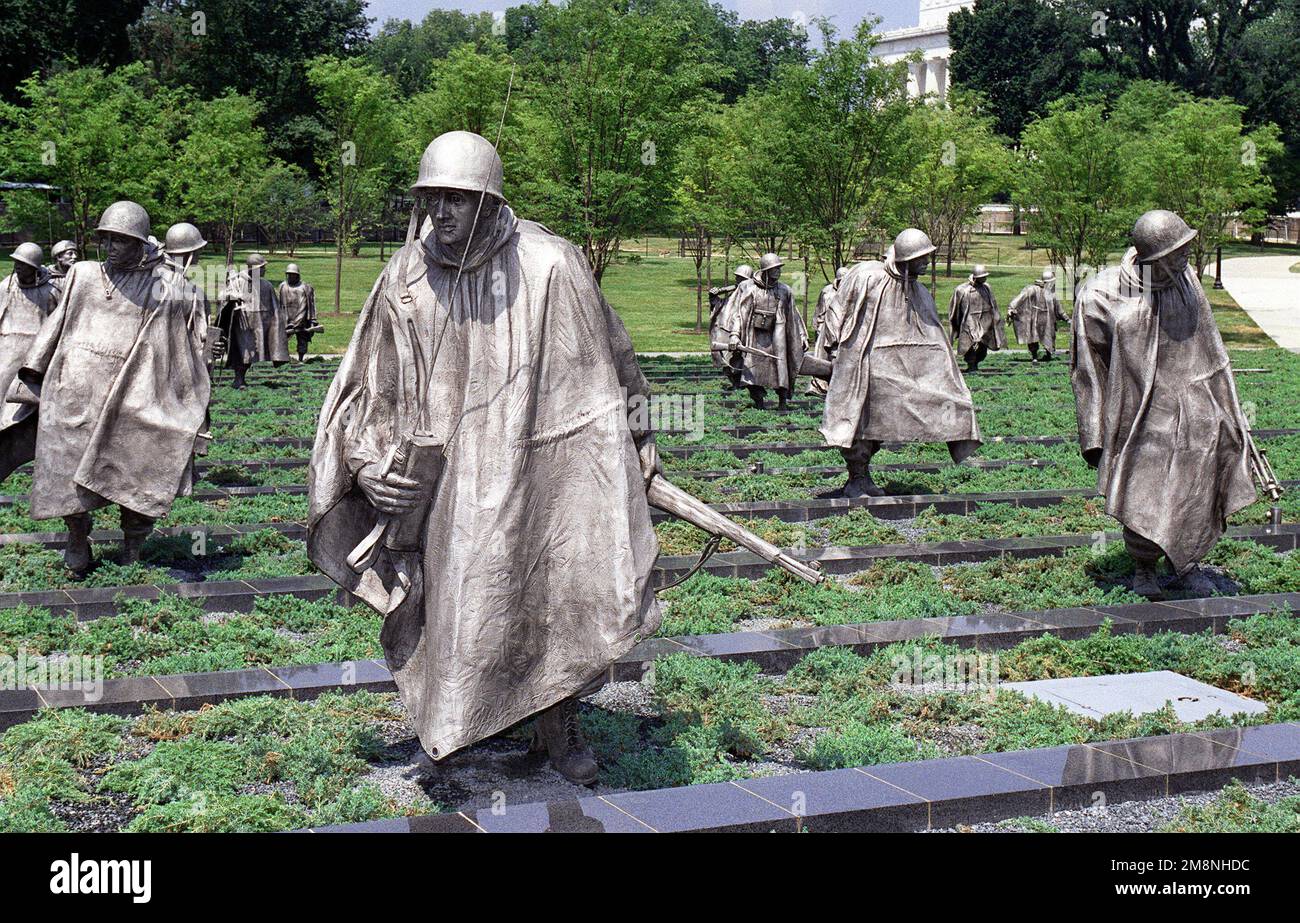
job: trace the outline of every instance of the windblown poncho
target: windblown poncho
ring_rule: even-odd
[[[55,306],[59,293],[52,275],[44,268],[38,270],[34,285],[24,286],[15,272],[0,282],[0,399],[7,393],[43,323]],[[33,459],[35,449],[36,421],[31,404],[6,404],[0,405],[0,479],[6,478],[16,468]]]
[[[322,409],[309,475],[308,552],[321,571],[383,612],[405,551],[384,549],[373,566],[354,574],[346,557],[376,523],[377,513],[356,485],[356,474],[365,464],[382,461],[402,436],[419,429],[445,445],[445,464],[429,509],[422,550],[407,573],[415,578],[410,593],[386,618],[381,637],[388,663],[424,749],[436,759],[481,740],[578,692],[660,623],[651,581],[657,546],[627,407],[629,399],[649,395],[625,330],[601,294],[580,251],[534,222],[520,221],[503,205],[493,228],[475,239],[453,300],[458,258],[438,242],[427,219],[419,241],[395,254],[374,286]],[[403,301],[398,278],[405,271],[410,301]]]
[[[832,283],[823,287],[819,295],[814,315],[815,342],[812,351],[814,357],[829,361],[833,358],[833,350],[829,342],[828,328],[838,329],[840,324],[839,316],[840,308],[836,284]],[[814,378],[811,382],[810,388],[814,393],[825,394],[829,385],[826,381]]]
[[[77,262],[65,277],[63,297],[40,331],[10,391],[9,400],[39,404],[35,465],[30,498],[30,515],[40,519],[86,512],[112,502],[153,518],[165,515],[176,495],[191,491],[194,444],[204,425],[210,387],[204,352],[207,305],[202,293],[149,245],[140,264],[127,270],[91,261]]]
[[[1071,361],[1081,452],[1099,454],[1098,489],[1106,498],[1106,511],[1130,529],[1159,546],[1179,574],[1208,553],[1225,530],[1227,518],[1256,500],[1248,459],[1247,423],[1239,403],[1229,358],[1213,318],[1208,300],[1192,267],[1165,288],[1143,279],[1132,247],[1118,265],[1100,272],[1078,293],[1073,324]]]
[[[1001,315],[991,287],[986,284],[978,285],[972,279],[955,287],[949,306],[949,322],[958,353],[963,355],[982,342],[990,351],[997,351],[1005,346],[1005,334]]]
[[[313,285],[301,282],[293,286],[286,281],[281,283],[278,289],[279,301],[285,315],[288,332],[305,332],[317,323],[317,319]]]
[[[1043,280],[1036,280],[1023,288],[1008,306],[1008,315],[1014,327],[1018,343],[1025,345],[1033,343],[1045,345],[1049,350],[1054,349],[1057,320],[1068,321],[1063,311],[1053,283]]]
[[[847,448],[862,440],[886,442],[948,442],[953,459],[960,462],[981,444],[972,396],[962,377],[930,293],[918,280],[907,281],[896,267],[891,252],[882,268],[854,265],[841,281],[838,290],[842,311],[839,331],[831,331],[838,346],[821,429],[829,445]]]
[[[228,333],[226,366],[248,366],[258,361],[288,362],[289,358],[287,342],[287,320],[284,307],[277,296],[275,287],[258,272],[255,285],[249,270],[245,269],[234,276],[220,298],[223,306],[220,324]]]
[[[742,384],[771,388],[793,389],[807,344],[807,336],[802,317],[795,308],[792,290],[783,283],[778,282],[770,288],[761,285],[757,278],[740,283],[730,297],[719,318],[719,340],[726,340],[732,333],[737,335],[742,346],[769,354],[772,358],[753,352],[741,352],[743,371],[741,378]]]

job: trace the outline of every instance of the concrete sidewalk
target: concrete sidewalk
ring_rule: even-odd
[[[1241,257],[1225,259],[1222,264],[1222,281],[1227,291],[1265,333],[1283,348],[1300,354],[1300,273],[1291,273],[1289,268],[1300,260],[1296,255],[1261,257]],[[1212,276],[1212,265],[1208,274]]]

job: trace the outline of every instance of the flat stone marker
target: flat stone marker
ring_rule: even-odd
[[[1268,711],[1265,704],[1170,671],[1150,672],[1005,683],[1000,686],[1052,704],[1063,706],[1074,713],[1094,718],[1128,710],[1135,715],[1157,711],[1169,700],[1178,718],[1188,722],[1200,720],[1218,712],[1225,716],[1241,713],[1258,714]]]

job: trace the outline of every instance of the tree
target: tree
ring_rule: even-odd
[[[342,60],[326,56],[311,61],[306,72],[320,109],[320,118],[329,135],[317,150],[317,163],[334,219],[336,259],[334,310],[338,314],[344,249],[352,248],[362,224],[379,212],[389,185],[395,149],[399,135],[395,120],[395,89],[392,79],[380,73],[373,65],[356,59]]]
[[[168,188],[173,146],[184,131],[188,104],[184,92],[160,86],[138,62],[109,72],[96,67],[72,69],[43,80],[32,76],[18,87],[25,105],[0,107],[0,138],[6,151],[5,178],[44,181],[57,186],[73,211],[71,225],[57,224],[56,234],[72,234],[83,253],[87,234],[105,207],[123,197],[137,201],[158,216]]]
[[[1132,134],[1123,151],[1128,185],[1146,208],[1167,208],[1180,214],[1199,233],[1192,246],[1193,261],[1199,276],[1215,248],[1223,241],[1229,221],[1236,218],[1251,226],[1262,226],[1274,189],[1264,167],[1282,152],[1276,127],[1268,124],[1251,132],[1243,131],[1243,107],[1225,99],[1186,99],[1154,117]]]
[[[1091,266],[1103,266],[1111,253],[1122,241],[1135,213],[1125,188],[1121,149],[1122,138],[1105,117],[1101,104],[1080,104],[1069,98],[1049,105],[1048,114],[1027,126],[1022,137],[1017,201],[1031,211],[1030,242],[1047,248],[1053,262],[1068,265],[1077,286],[1084,261]]]
[[[673,152],[687,125],[683,116],[691,102],[706,95],[706,83],[720,73],[720,67],[704,61],[693,39],[686,7],[673,0],[660,0],[644,10],[630,9],[619,0],[572,0],[567,5],[534,7],[540,26],[529,42],[527,54],[532,93],[540,112],[555,129],[556,147],[547,171],[551,179],[549,224],[567,237],[579,242],[598,282],[626,235],[666,216],[670,196]]]
[[[70,61],[73,65],[116,66],[128,63],[134,59],[127,36],[128,27],[137,19],[145,5],[144,0],[121,0],[107,4],[99,0],[64,0],[56,5],[44,0],[6,0],[3,14],[0,18],[0,97],[13,101],[20,98],[19,84],[36,72],[47,74],[62,61]]]
[[[256,123],[260,108],[257,102],[247,97],[231,94],[217,99],[195,104],[189,121],[190,132],[179,144],[170,177],[172,197],[187,220],[206,222],[217,228],[218,238],[224,245],[227,264],[232,263],[235,237],[239,226],[255,214],[255,205],[261,194],[269,166],[265,133]]]
[[[722,134],[720,112],[716,106],[703,106],[691,115],[697,131],[683,141],[677,161],[677,179],[673,194],[676,221],[690,241],[696,274],[697,309],[695,332],[703,330],[704,294],[708,286],[705,276],[707,265],[711,277],[711,256],[713,236],[728,225],[728,214],[725,188],[720,167]]]
[[[272,152],[307,167],[312,161],[317,130],[311,123],[317,118],[315,100],[305,90],[308,62],[319,55],[348,56],[363,48],[368,38],[364,0],[287,0],[271,5],[262,0],[152,0],[131,29],[131,46],[139,60],[153,61],[160,79],[170,85],[192,87],[201,98],[216,98],[232,91],[259,99],[263,106],[262,126],[267,129]]]
[[[408,20],[392,19],[385,21],[366,49],[366,57],[384,73],[392,77],[403,96],[412,96],[428,87],[430,74],[438,61],[449,56],[453,50],[467,43],[477,48],[494,40],[494,16],[488,12],[469,14],[456,10],[432,9],[417,26]]]
[[[1047,104],[1076,90],[1086,66],[1082,54],[1092,21],[1082,12],[1037,0],[975,0],[973,7],[955,11],[949,18],[950,65],[953,84],[981,94],[997,118],[995,129],[1009,138],[1018,138],[1028,121],[1045,113]]]
[[[277,245],[283,246],[289,256],[293,256],[300,235],[322,223],[325,218],[319,191],[303,169],[295,164],[273,162],[264,175],[256,197],[255,212],[271,243],[271,252],[275,251]]]
[[[891,200],[894,224],[924,229],[946,259],[946,274],[950,276],[954,249],[964,228],[978,215],[980,206],[1009,179],[1011,155],[992,131],[992,118],[983,114],[959,94],[952,93],[946,105],[936,103],[919,107],[908,115],[903,131],[901,176]],[[938,260],[931,262],[932,288]]]
[[[852,38],[837,40],[831,27],[823,22],[824,48],[807,67],[783,67],[773,85],[773,120],[765,127],[784,148],[776,154],[782,182],[792,197],[794,229],[800,238],[831,258],[830,275],[851,258],[855,238],[864,226],[877,226],[897,177],[899,149],[911,104],[906,93],[906,63],[883,64],[874,57],[873,22],[862,22]]]

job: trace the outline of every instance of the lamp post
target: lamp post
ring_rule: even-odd
[[[1222,247],[1221,244],[1216,247],[1216,259],[1215,276],[1213,288],[1220,291],[1224,288],[1221,277],[1222,253]]]

